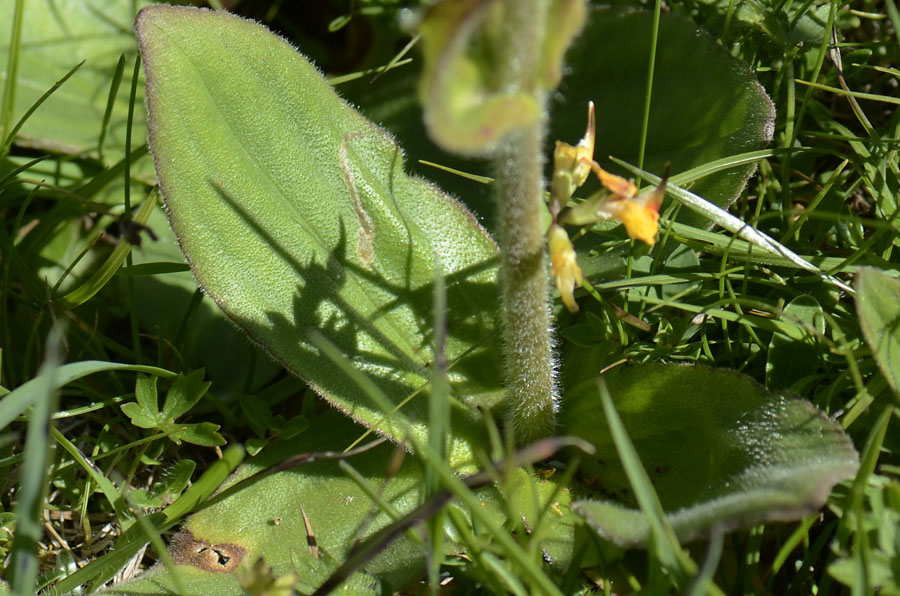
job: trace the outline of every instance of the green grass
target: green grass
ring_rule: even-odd
[[[746,156],[760,166],[730,211],[820,270],[813,271],[721,229],[673,221],[681,206],[667,198],[658,245],[649,255],[613,230],[592,227],[579,238],[586,260],[619,254],[628,265],[616,280],[594,276],[578,295],[585,314],[557,313],[562,357],[588,348],[605,367],[625,362],[672,362],[732,369],[806,397],[844,427],[862,455],[858,477],[835,487],[824,510],[792,523],[770,523],[679,546],[635,452],[611,409],[615,441],[641,508],[653,522],[653,547],[619,552],[582,527],[576,535],[574,563],[563,571],[542,568],[539,543],[485,515],[470,535],[457,509],[446,511],[443,526],[453,526],[472,556],[434,561],[424,576],[470,593],[511,592],[559,593],[666,592],[674,585],[691,594],[762,594],[896,593],[900,588],[900,415],[898,394],[878,366],[860,325],[852,289],[856,267],[876,267],[895,279],[900,271],[900,112],[897,108],[900,55],[900,14],[894,1],[861,0],[850,7],[822,1],[668,2],[668,9],[704,27],[727,52],[747,62],[775,103],[777,114],[771,147]],[[17,109],[31,74],[15,67],[30,49],[16,1],[9,44],[0,129],[0,395],[33,383],[13,400],[0,398],[0,575],[16,594],[57,583],[64,593],[88,580],[109,579],[149,540],[156,544],[212,493],[242,458],[237,445],[262,445],[296,430],[322,406],[312,391],[247,342],[193,285],[155,203],[151,162],[143,146],[142,86],[122,73],[135,59],[136,47],[109,58],[110,83],[98,93],[96,137],[90,147],[50,138],[14,137],[19,119],[66,108],[50,101],[91,64],[38,91],[34,112]],[[408,63],[392,60],[409,39],[397,28],[394,3],[333,1],[315,9],[320,27],[309,26],[283,2],[247,1],[239,9],[283,32],[332,75],[347,80],[341,91],[370,114],[387,114],[415,94]],[[178,424],[217,426],[228,447],[187,439],[173,417],[158,426],[137,425],[121,406],[142,390],[136,370],[171,378],[204,368],[211,387],[179,413]],[[441,466],[442,443],[418,446],[429,467],[428,496],[479,509],[473,488]],[[789,368],[796,353],[779,349],[781,338],[805,333],[816,337],[814,365],[797,374]],[[490,208],[478,202],[479,184],[447,174],[446,181],[492,224]],[[838,73],[827,34],[797,45],[798,25],[821,33],[835,26],[844,74]],[[744,163],[740,155],[672,178],[682,188],[708,172]],[[791,313],[808,295],[822,308],[819,320]],[[177,464],[189,460],[196,465],[191,486],[171,478]],[[448,159],[444,162],[478,175],[492,175],[482,164]],[[146,569],[163,557],[151,546],[132,570]],[[669,248],[687,246],[697,257],[677,261]],[[491,459],[499,461],[508,450],[498,433]],[[327,26],[354,10],[353,19],[334,33]],[[385,97],[380,84],[405,89],[404,97]],[[66,363],[98,361],[77,375]],[[371,82],[367,73],[387,64],[393,67]],[[420,164],[412,166],[427,176],[436,170]],[[436,365],[438,383],[448,371]]]

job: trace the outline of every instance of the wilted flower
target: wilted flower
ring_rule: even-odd
[[[551,187],[551,194],[554,204],[550,207],[557,212],[564,206],[577,188],[584,184],[592,169],[595,140],[595,129],[594,106],[593,102],[588,103],[588,122],[584,136],[577,145],[573,146],[561,141],[557,141],[554,153],[554,172]]]
[[[576,286],[581,286],[583,280],[582,271],[576,261],[576,253],[565,229],[554,222],[548,232],[548,245],[551,263],[551,272],[558,290],[567,309],[571,312],[578,312],[578,306],[574,298],[574,290]]]

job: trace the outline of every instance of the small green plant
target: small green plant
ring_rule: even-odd
[[[135,389],[136,401],[121,405],[122,411],[135,426],[166,433],[169,438],[177,443],[182,441],[203,446],[217,446],[224,445],[226,441],[217,431],[219,426],[208,422],[204,422],[192,424],[176,423],[176,419],[187,413],[203,396],[209,388],[211,383],[204,381],[203,369],[184,375],[179,375],[173,381],[166,395],[163,409],[159,411],[157,388],[157,376],[139,376]]]
[[[843,58],[830,44],[833,32],[900,24],[893,2],[883,17],[822,2],[793,5],[692,3],[647,11],[596,6],[585,0],[448,0],[401,11],[391,3],[358,2],[322,21],[354,40],[362,21],[391,32],[357,73],[329,81],[283,37],[228,11],[149,5],[136,14],[136,47],[126,24],[144,3],[83,1],[56,7],[52,21],[33,20],[21,0],[0,34],[8,39],[2,125],[0,317],[1,355],[0,466],[11,471],[0,495],[0,550],[10,591],[209,594],[376,593],[441,590],[443,584],[475,593],[722,592],[826,593],[838,582],[860,593],[896,586],[894,534],[882,522],[898,517],[890,430],[897,403],[896,154],[897,119],[857,100],[890,105],[877,78],[896,74],[879,61],[897,48]],[[824,97],[843,99],[867,136],[857,137]],[[400,54],[390,57],[400,33],[386,22],[401,16],[416,35]],[[863,188],[872,193],[875,212],[847,206]],[[461,201],[419,177],[430,169]],[[873,85],[856,94],[843,68]],[[148,545],[156,566],[135,576]],[[278,24],[278,2],[255,16]],[[65,95],[74,83],[91,86],[93,94]],[[410,68],[404,56],[416,42],[421,53]],[[35,160],[25,146],[55,152]],[[882,44],[890,28],[865,34]],[[25,72],[40,85],[18,85]],[[834,142],[853,150],[836,157]]]

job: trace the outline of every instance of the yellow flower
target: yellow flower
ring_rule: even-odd
[[[575,147],[557,140],[554,156],[554,172],[551,184],[551,199],[550,210],[554,223],[548,234],[554,279],[566,305],[573,312],[577,310],[572,293],[576,284],[581,284],[581,271],[575,262],[575,254],[566,232],[558,224],[586,225],[601,220],[616,220],[622,222],[629,236],[654,246],[658,232],[659,212],[665,193],[666,175],[656,188],[637,196],[638,190],[634,182],[604,170],[593,158],[595,143],[595,128],[594,105],[590,101],[588,109],[588,123],[585,135]],[[605,188],[572,208],[563,210],[571,196],[585,181],[592,170]]]
[[[643,205],[635,199],[607,200],[600,208],[604,215],[608,214],[607,218],[621,221],[624,225],[627,233],[630,237],[644,242],[651,246],[655,245],[659,219],[658,206],[648,205]]]
[[[564,228],[553,222],[548,233],[548,245],[551,263],[551,273],[555,281],[558,290],[567,309],[571,312],[578,312],[578,306],[574,298],[574,290],[576,286],[581,286],[583,280],[582,271],[576,261],[576,254],[572,244]]]
[[[593,169],[603,184],[613,195],[600,203],[594,214],[600,219],[621,221],[630,237],[642,241],[651,246],[655,245],[659,219],[659,212],[665,193],[666,180],[665,176],[657,187],[636,197],[637,190],[634,184],[630,181],[605,171],[594,162]]]

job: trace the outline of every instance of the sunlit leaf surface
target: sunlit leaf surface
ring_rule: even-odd
[[[494,242],[462,206],[425,182],[404,175],[402,152],[389,136],[343,102],[310,63],[283,40],[257,24],[226,13],[162,6],[143,11],[136,24],[146,71],[151,144],[173,228],[200,284],[232,319],[285,366],[309,382],[318,392],[354,419],[395,437],[401,431],[382,422],[384,415],[355,383],[307,339],[311,329],[324,334],[397,404],[427,384],[432,359],[433,281],[438,268],[447,279],[449,332],[447,350],[454,393],[450,451],[453,464],[471,463],[472,445],[484,439],[477,405],[492,407],[500,394],[494,342],[496,305]],[[416,433],[426,435],[427,387],[403,406],[403,414],[414,421]]]

